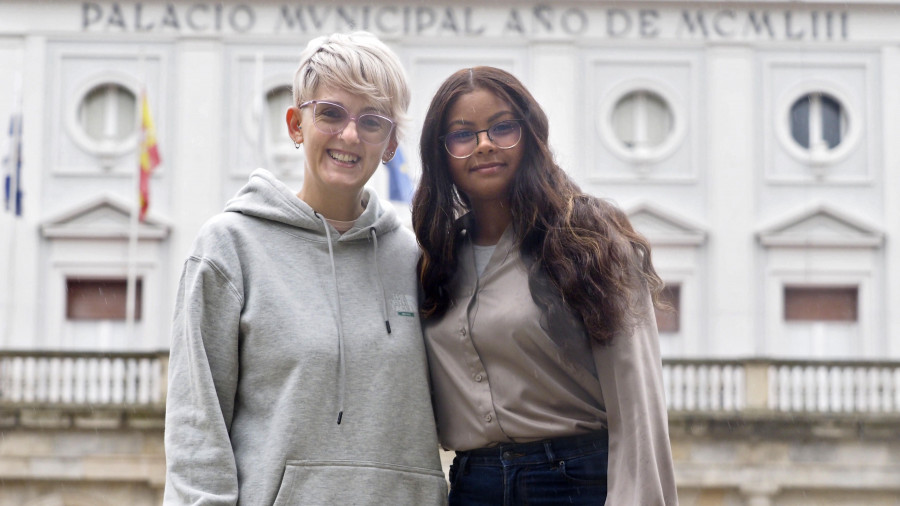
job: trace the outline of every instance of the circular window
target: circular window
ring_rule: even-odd
[[[777,134],[783,146],[796,159],[807,164],[820,166],[835,163],[845,157],[856,144],[860,135],[858,122],[847,98],[836,90],[823,87],[811,88],[806,88],[785,96],[781,103]]]
[[[824,151],[836,148],[842,141],[846,135],[848,122],[846,113],[838,100],[830,95],[823,93],[812,93],[804,96],[795,101],[790,109],[790,126],[792,139],[803,148],[813,151]]]
[[[85,151],[101,158],[104,164],[112,163],[118,157],[129,153],[136,149],[138,141],[138,121],[139,115],[137,94],[134,89],[117,80],[113,81],[106,79],[101,81],[94,81],[83,87],[81,92],[75,94],[76,99],[69,112],[68,130],[73,140]]]
[[[117,84],[105,84],[90,89],[80,104],[78,114],[79,124],[90,139],[99,143],[119,143],[133,135],[136,129],[137,103],[135,95],[129,89]]]
[[[600,104],[599,127],[601,138],[612,152],[623,159],[640,164],[659,161],[672,154],[680,143],[685,133],[683,116],[672,94],[654,83],[644,82],[638,83],[630,82],[602,98]]]
[[[664,99],[655,93],[648,91],[636,91],[627,94],[618,101],[614,107],[612,115],[612,126],[617,139],[625,149],[635,151],[659,148],[672,133],[673,117],[670,109]]]

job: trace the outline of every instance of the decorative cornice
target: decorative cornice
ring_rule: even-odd
[[[880,247],[884,241],[884,233],[866,220],[824,203],[816,203],[784,216],[757,231],[757,237],[761,245],[768,247],[796,247],[875,248]]]
[[[43,236],[50,239],[128,239],[130,230],[132,206],[122,198],[107,193],[103,193],[86,200],[81,203],[55,215],[43,222],[40,227]],[[171,226],[158,216],[149,212],[144,221],[138,223],[138,238],[144,240],[161,240],[167,238],[170,232]]]

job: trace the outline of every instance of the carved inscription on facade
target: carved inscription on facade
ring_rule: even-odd
[[[106,2],[83,2],[81,6],[80,29],[87,32],[131,32],[181,34],[238,34],[253,33],[314,35],[339,31],[366,30],[383,36],[528,37],[576,36],[615,39],[758,40],[789,41],[844,41],[850,38],[850,17],[847,11],[831,10],[644,9],[559,7],[543,5],[528,7],[491,7],[451,6],[288,4],[272,5],[207,3],[203,2],[157,4]]]

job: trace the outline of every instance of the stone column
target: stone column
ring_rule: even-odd
[[[165,299],[163,309],[169,311],[173,308],[183,261],[201,225],[211,216],[221,211],[221,200],[223,180],[223,154],[226,150],[222,142],[226,116],[222,109],[224,91],[233,75],[220,80],[217,76],[225,76],[224,47],[221,41],[214,37],[181,38],[175,46],[174,82],[171,88],[174,100],[173,119],[166,124],[174,129],[167,137],[171,144],[165,147],[167,187],[171,193],[169,217],[174,224],[169,243],[171,257],[168,274],[169,298]],[[162,329],[159,339],[160,348],[169,349],[170,326]],[[209,75],[210,79],[196,78]]]
[[[706,84],[707,136],[704,145],[708,147],[708,165],[709,267],[708,296],[709,304],[709,352],[715,356],[736,356],[757,354],[762,351],[757,344],[755,294],[759,281],[756,269],[755,241],[751,232],[756,222],[755,207],[758,165],[754,134],[757,105],[754,101],[758,79],[754,50],[746,46],[722,44],[711,45],[707,52],[707,80]]]
[[[898,167],[900,163],[900,144],[890,141],[900,135],[900,116],[886,111],[897,111],[900,106],[900,92],[895,85],[900,76],[900,47],[885,45],[882,50],[883,73],[881,90],[883,101],[881,107],[883,118],[884,159],[883,163],[885,235],[889,238],[885,243],[885,259],[886,271],[885,285],[886,295],[883,307],[887,310],[884,316],[886,320],[885,342],[878,342],[874,350],[877,355],[882,353],[894,360],[900,359],[900,340],[890,338],[900,333],[900,311],[892,311],[900,301],[900,247],[895,239],[900,235],[900,202],[891,191],[891,187],[896,189],[900,183],[900,172],[890,169]]]

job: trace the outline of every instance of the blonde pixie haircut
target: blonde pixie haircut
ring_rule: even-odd
[[[301,55],[300,63],[293,80],[293,100],[295,106],[312,99],[319,87],[324,86],[342,89],[354,94],[370,97],[379,112],[393,119],[397,125],[393,135],[399,138],[400,133],[407,120],[407,111],[410,101],[410,92],[406,74],[397,55],[373,34],[362,30],[348,34],[336,33],[311,39]]]

